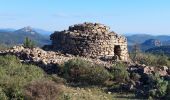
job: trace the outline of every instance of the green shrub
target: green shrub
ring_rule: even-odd
[[[10,47],[4,44],[0,44],[0,50],[5,50],[9,48]]]
[[[132,73],[131,72],[130,77],[133,81],[139,81],[141,77],[142,76],[137,73]]]
[[[93,85],[100,85],[104,83],[105,81],[109,80],[110,76],[109,72],[102,66],[93,64],[90,62],[77,58],[76,59],[72,59],[68,61],[64,64],[64,76],[68,81],[75,82],[79,82],[84,84],[85,83]]]
[[[170,66],[170,61],[168,60],[169,58],[163,55],[164,56],[158,56],[157,59],[157,64],[161,66]]]
[[[126,65],[122,63],[117,63],[113,65],[110,70],[112,70],[110,72],[113,78],[112,79],[117,82],[119,83],[126,82],[128,79],[129,81],[129,74],[126,68]]]
[[[13,86],[9,86],[5,88],[4,87],[4,92],[9,99],[11,100],[12,99],[23,100],[24,97],[23,94],[22,88],[18,86],[19,87]]]
[[[56,76],[58,75],[52,74],[54,75],[50,75],[50,80],[51,80],[58,84],[66,84],[66,80],[63,78]]]
[[[0,100],[8,100],[8,98],[2,89],[1,87],[0,89]]]
[[[136,95],[143,97],[149,97],[147,98],[151,97],[156,99],[160,99],[164,97],[165,97],[167,89],[168,83],[168,82],[161,78],[159,78],[161,77],[157,74],[153,75],[149,75],[148,78],[148,79],[146,83],[148,84],[144,84],[141,86],[143,86],[140,91],[142,91],[138,94]]]
[[[6,55],[8,56],[0,56],[0,86],[4,92],[7,97],[11,100],[11,99],[15,99],[19,100],[23,98],[23,86],[24,86],[30,82],[35,80],[44,78],[44,71],[38,67],[37,66],[22,64],[17,57],[13,56],[12,56]]]
[[[137,61],[138,63],[143,64],[150,66],[170,66],[170,61],[167,59],[169,58],[164,55],[155,55],[148,53],[139,53],[135,58],[135,60],[133,56],[135,55],[131,54],[130,54],[133,61]]]
[[[170,80],[168,83],[166,94],[165,99],[168,100],[170,99]]]
[[[27,37],[26,36],[24,43],[24,47],[27,48],[34,48],[35,47],[35,43],[30,39]]]
[[[153,84],[150,90],[149,91],[149,95],[154,98],[160,98],[165,96],[167,88],[168,83],[159,77],[155,76],[157,77],[154,77],[153,82]]]
[[[60,97],[59,96],[62,92],[62,85],[58,85],[54,82],[49,80],[50,81],[43,80],[39,80],[41,81],[36,81],[29,84],[25,87],[25,99],[30,100],[56,100]]]

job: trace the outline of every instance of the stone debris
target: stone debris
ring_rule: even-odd
[[[76,55],[93,58],[104,58],[111,57],[117,60],[128,61],[129,59],[128,51],[127,46],[127,39],[123,36],[121,36],[115,33],[116,32],[112,32],[108,31],[111,29],[109,27],[102,24],[96,23],[86,23],[86,22],[82,24],[78,24],[71,26],[70,26],[68,30],[54,32],[50,37],[52,41],[52,45],[51,46],[53,50],[71,54]]]
[[[141,74],[145,74],[150,75],[155,73],[159,73],[160,76],[164,77],[165,76],[169,76],[168,71],[169,68],[167,66],[163,66],[160,68],[159,68],[152,66],[147,66],[143,64],[133,64],[135,65],[130,65],[128,68],[128,70],[131,74],[133,72]]]
[[[2,51],[0,51],[0,55],[10,54],[15,55],[21,59],[21,61],[31,63],[39,64],[41,66],[46,66],[46,67],[54,65],[60,65],[67,61],[71,59],[77,58],[78,57],[70,54],[63,54],[59,52],[49,51],[44,51],[43,49],[39,48],[32,48],[34,49],[25,48],[22,46],[14,46],[14,47],[8,50]],[[90,58],[80,57],[82,59],[92,62],[92,63],[104,65],[106,67],[112,66],[111,65],[111,64],[107,62],[103,61],[102,61],[99,59],[94,59]]]

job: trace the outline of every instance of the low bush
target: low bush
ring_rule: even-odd
[[[49,75],[49,80],[51,80],[58,84],[66,84],[66,80],[63,78],[62,78],[55,74],[51,75]]]
[[[122,63],[117,63],[115,64],[111,67],[110,72],[112,76],[113,81],[115,81],[119,83],[123,83],[127,81],[128,79],[129,81],[129,74],[126,68],[126,65]]]
[[[166,93],[168,82],[165,81],[159,77],[155,77],[152,79],[150,79],[154,81],[152,82],[151,80],[151,83],[154,83],[150,85],[152,85],[149,91],[149,96],[150,96],[154,98],[160,98],[165,96],[166,94]]]
[[[56,100],[60,97],[59,96],[62,92],[62,85],[57,85],[55,82],[51,81],[39,80],[41,81],[36,81],[29,84],[25,87],[25,99],[30,100]]]
[[[166,93],[165,99],[168,100],[170,99],[170,82],[169,80],[167,88]]]
[[[137,61],[138,63],[143,64],[150,66],[170,66],[170,61],[168,60],[169,58],[167,56],[163,55],[155,55],[148,53],[141,53],[137,54],[134,58],[134,55],[132,54],[130,54],[133,61]]]
[[[134,81],[140,81],[141,75],[140,75],[137,73],[131,73],[130,75],[130,79]]]
[[[5,88],[4,87],[4,92],[9,99],[11,100],[12,98],[12,100],[15,99],[19,100],[23,100],[24,97],[22,87],[16,86],[9,86]]]
[[[23,86],[24,86],[30,82],[35,80],[44,78],[45,75],[44,74],[43,70],[36,66],[23,64],[21,63],[20,62],[18,58],[14,56],[10,56],[8,55],[6,56],[0,56],[0,87],[3,91],[4,92],[3,95],[6,95],[10,100],[12,99],[16,99],[18,100],[23,99]]]
[[[159,99],[164,98],[167,93],[166,94],[167,90],[168,82],[161,78],[159,78],[161,77],[157,74],[153,75],[148,75],[148,78],[145,84],[142,84],[142,86],[140,90],[141,91],[137,93],[137,96],[149,98]]]
[[[72,59],[68,61],[64,64],[64,77],[69,81],[74,82],[78,82],[83,84],[96,85],[101,85],[105,82],[110,79],[110,75],[108,71],[104,68],[104,66],[97,65],[90,63],[92,62],[87,61],[77,58],[76,59]]]
[[[8,98],[2,89],[1,87],[0,89],[0,100],[8,100]]]
[[[8,46],[4,44],[0,44],[0,50],[5,50],[9,48]]]

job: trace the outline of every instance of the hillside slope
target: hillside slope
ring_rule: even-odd
[[[170,46],[159,46],[161,47],[157,47],[146,50],[146,52],[152,53],[155,54],[163,54],[169,56],[170,56]]]

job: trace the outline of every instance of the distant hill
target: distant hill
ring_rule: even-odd
[[[160,36],[155,36],[155,38],[160,40],[161,41],[165,41],[170,40],[170,36],[168,35],[158,35]]]
[[[146,52],[152,53],[155,54],[164,54],[168,56],[170,56],[170,46],[159,46],[161,47],[157,47],[146,50]]]
[[[162,44],[160,40],[154,39],[148,39],[150,40],[146,40],[144,43],[140,44],[142,45],[155,46],[161,46]]]
[[[33,30],[35,30],[37,32],[42,34],[43,35],[48,36],[54,32],[43,30],[44,29],[33,28]]]
[[[137,46],[141,49],[140,50],[144,52],[146,50],[150,49],[151,48],[158,47],[162,46],[162,42],[160,40],[154,39],[149,39],[140,44],[139,43],[135,45],[139,45]],[[130,51],[132,51],[133,47],[133,45],[128,45],[129,52]]]
[[[6,28],[4,29],[0,29],[0,32],[12,32],[16,30],[11,28]]]
[[[170,36],[166,35],[160,35],[156,36],[147,34],[135,34],[133,35],[126,35],[128,42],[129,45],[134,45],[136,43],[141,44],[145,42],[146,40],[155,39],[160,40],[164,46],[165,43],[167,46],[167,42],[170,41]]]
[[[146,41],[146,40],[153,39],[154,39],[152,35],[144,34],[136,34],[127,36],[126,37],[128,41],[129,46],[130,45],[134,45],[136,43],[140,44]]]
[[[50,43],[49,36],[45,36],[35,31],[33,28],[29,27],[25,27],[23,28],[18,30],[12,31],[0,31],[0,43],[3,44],[12,45],[19,44],[23,43],[25,38],[28,37],[32,40],[39,46],[41,46],[45,44],[49,44]]]
[[[133,47],[134,44],[138,44],[141,50],[144,51],[151,48],[156,47],[162,46],[166,46],[170,45],[170,36],[166,35],[161,35],[155,36],[147,34],[134,34],[132,35],[126,35],[128,42],[128,47],[129,51],[131,51]]]
[[[166,41],[165,42],[164,40],[163,45],[170,45],[170,40]]]
[[[160,40],[156,39],[150,39],[148,40],[147,40],[141,44],[140,45],[141,50],[144,51],[151,48],[155,47],[159,47],[162,46],[162,42]]]
[[[5,44],[10,45],[14,43],[14,44],[18,42],[14,42],[17,41],[17,37],[16,39],[15,36],[12,32],[0,32],[0,42],[1,44]]]

